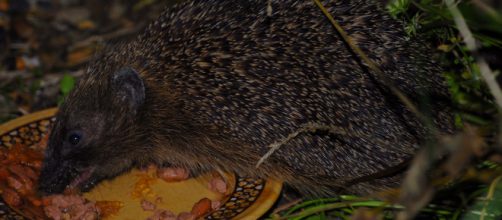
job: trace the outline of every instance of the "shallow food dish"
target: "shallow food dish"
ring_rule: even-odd
[[[151,191],[144,198],[154,198],[161,197],[162,201],[160,207],[168,209],[174,212],[190,211],[193,204],[202,198],[221,199],[221,205],[215,210],[206,215],[204,219],[257,219],[270,209],[277,199],[282,186],[281,182],[271,179],[266,180],[240,177],[228,173],[225,177],[227,184],[227,195],[220,198],[206,187],[209,179],[208,175],[180,182],[168,183],[158,179],[153,181],[150,187]],[[141,209],[140,198],[130,195],[134,190],[134,186],[145,173],[134,170],[132,172],[116,178],[111,181],[106,181],[100,184],[89,193],[83,194],[87,199],[94,200],[118,201],[123,204],[118,213],[106,219],[144,219],[153,213]],[[0,148],[9,148],[18,143],[26,146],[30,146],[41,141],[54,121],[54,115],[58,109],[50,109],[24,116],[0,125]],[[0,219],[27,219],[25,215],[9,207],[0,197]]]

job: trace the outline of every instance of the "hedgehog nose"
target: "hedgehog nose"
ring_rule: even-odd
[[[38,194],[40,194],[42,196],[48,195],[56,193],[52,178],[49,177],[51,176],[46,173],[48,172],[41,172],[40,177],[39,175],[38,189],[37,187]]]
[[[38,185],[37,189],[38,193],[45,195],[59,193],[63,191],[65,187],[64,180],[67,178],[63,178],[60,171],[61,167],[59,167],[57,162],[52,160],[48,160],[46,159],[42,167],[40,174],[38,178]]]
[[[57,190],[56,182],[54,179],[47,175],[41,174],[39,178],[38,187],[37,186],[37,191],[39,195],[44,196],[54,194],[59,192],[59,190]]]

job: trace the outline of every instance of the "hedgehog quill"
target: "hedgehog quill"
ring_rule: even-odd
[[[323,1],[324,5],[357,45],[382,69],[386,79],[377,76],[351,51],[313,1],[210,0],[206,1],[188,1],[169,8],[135,40],[112,47],[96,57],[60,108],[49,142],[40,179],[39,191],[51,194],[62,192],[67,186],[74,186],[84,191],[89,190],[102,180],[113,178],[133,168],[152,164],[186,168],[194,175],[214,169],[255,177],[276,177],[306,195],[327,196],[342,192],[361,195],[396,186],[400,183],[401,172],[387,172],[406,163],[426,140],[427,128],[385,86],[388,79],[416,103],[425,97],[432,101],[428,104],[433,123],[440,131],[449,133],[453,131],[452,114],[448,106],[449,94],[439,66],[432,61],[430,50],[417,39],[408,39],[401,23],[390,18],[377,1],[363,0]],[[280,147],[261,161],[272,145],[283,140]],[[303,129],[307,125],[319,125],[329,130]]]

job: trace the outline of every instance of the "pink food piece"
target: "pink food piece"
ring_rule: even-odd
[[[213,210],[217,210],[221,205],[221,201],[211,201],[211,209]]]
[[[177,219],[175,214],[168,210],[164,210],[158,209],[160,210],[156,210],[153,215],[146,219],[149,220],[175,220]]]
[[[23,182],[26,182],[25,178],[28,178],[32,180],[37,180],[38,178],[37,174],[29,167],[17,164],[15,165],[9,166],[9,171],[10,171],[21,178]]]
[[[76,195],[52,195],[54,196],[49,196],[52,206],[53,205],[60,208],[68,208],[73,205],[77,205],[84,204],[85,201],[86,200],[81,197]]]
[[[159,168],[157,171],[157,176],[167,182],[173,182],[185,180],[189,178],[189,173],[186,169],[180,168],[169,167],[167,168]]]
[[[55,206],[49,205],[44,207],[44,211],[46,216],[52,219],[57,220],[61,219],[63,217],[63,213],[62,212],[59,208]]]
[[[94,202],[90,202],[86,201],[83,197],[76,195],[54,195],[44,198],[50,200],[50,203],[44,207],[45,214],[49,217],[56,219],[62,219],[79,220],[83,219],[88,220],[98,219],[99,215],[99,211]]]
[[[91,216],[91,215],[95,216],[97,212],[97,210],[95,204],[91,202],[87,202],[89,203],[82,204],[78,204],[74,205],[69,209],[69,213],[72,219],[85,219],[86,216]]]
[[[8,176],[10,177],[7,177],[7,182],[8,186],[20,193],[22,194],[26,193],[26,190],[22,182],[20,181],[16,178],[12,176]]]
[[[154,211],[156,209],[156,205],[153,203],[144,199],[141,202],[141,206],[144,211]]]
[[[177,220],[195,220],[196,218],[196,216],[191,213],[186,212],[182,212],[178,214]]]
[[[225,194],[227,190],[227,185],[225,181],[220,177],[216,177],[212,179],[211,179],[208,184],[208,188],[212,191],[217,192],[223,194]]]
[[[17,165],[13,165],[15,166],[10,166],[9,169],[14,175],[7,177],[7,181],[9,185],[10,186],[15,189],[20,193],[24,195],[33,190],[34,186],[34,182],[26,175],[25,170],[23,166]],[[13,170],[17,171],[18,172],[14,172]]]

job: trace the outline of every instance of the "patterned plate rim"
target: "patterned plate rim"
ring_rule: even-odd
[[[239,188],[238,183],[259,182],[255,188],[259,191],[255,200],[243,210],[238,211],[232,210],[231,217],[233,219],[258,219],[270,209],[274,205],[280,194],[282,187],[282,182],[272,178],[267,179],[266,181],[249,178],[237,177],[237,184],[232,193],[220,209],[214,211],[205,217],[207,219],[217,219],[219,218],[213,214],[219,211],[222,211],[226,204],[230,202],[238,202],[238,198],[240,194],[236,193]],[[58,108],[51,108],[22,116],[2,124],[0,124],[0,137],[12,131],[34,122],[54,117],[57,112]],[[8,213],[2,214],[0,212],[0,219]],[[220,217],[225,218],[225,215]],[[21,215],[23,213],[17,213]]]

